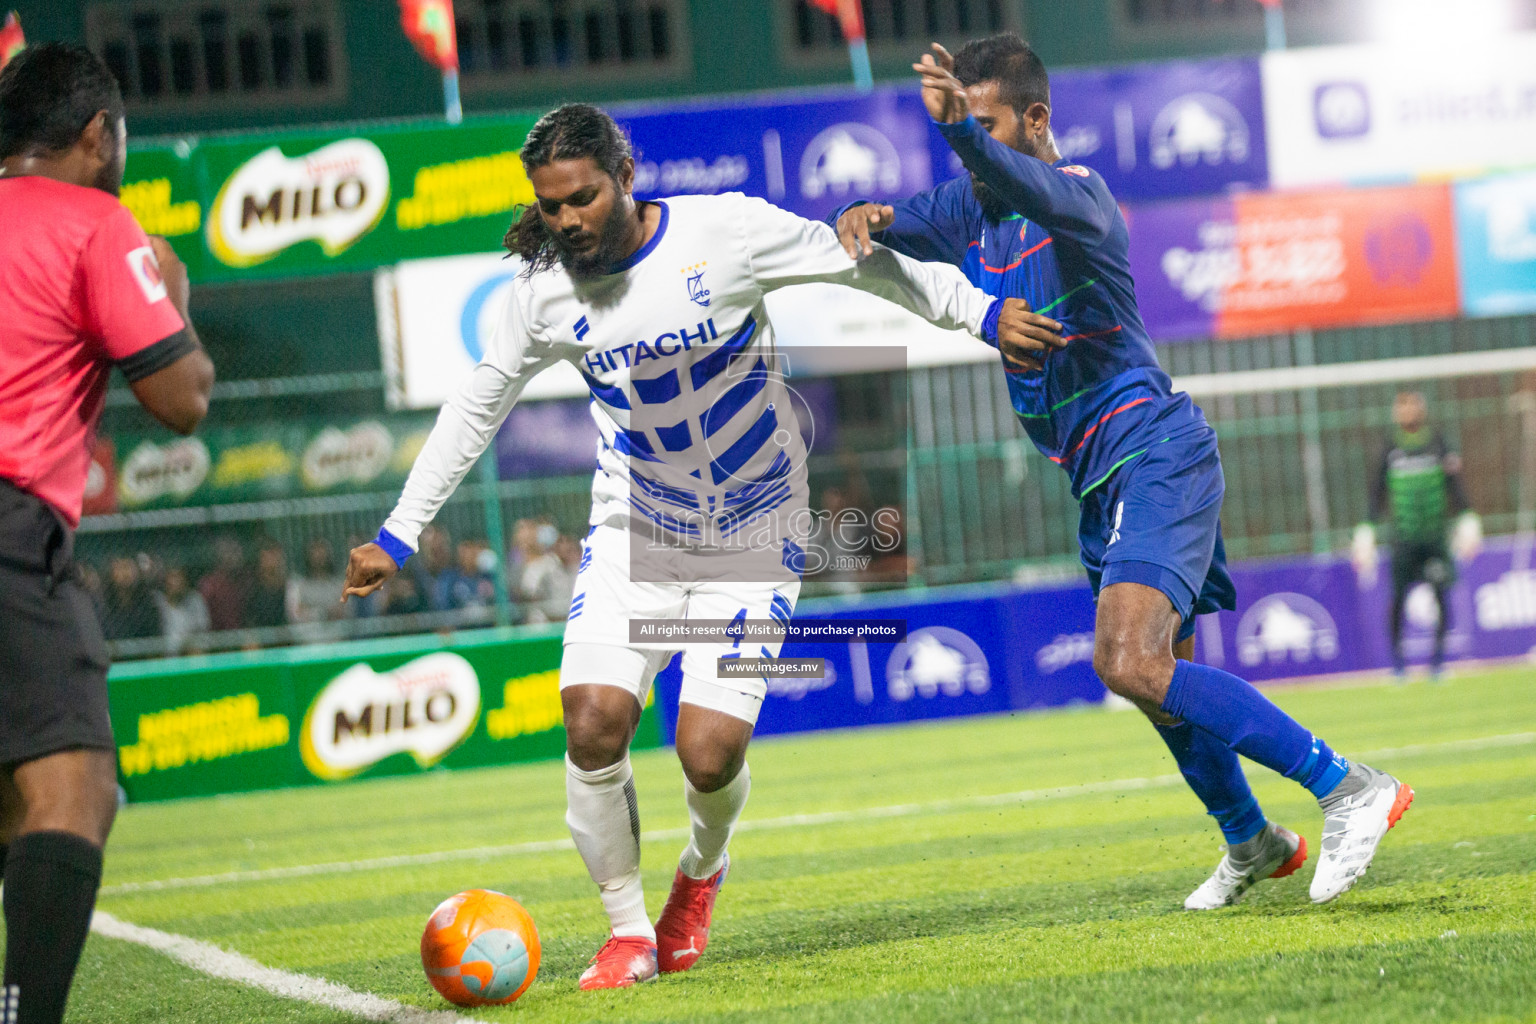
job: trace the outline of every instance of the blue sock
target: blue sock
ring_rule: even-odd
[[[1161,710],[1216,736],[1232,750],[1303,785],[1319,799],[1332,792],[1348,771],[1349,763],[1257,691],[1250,683],[1220,669],[1178,660]]]
[[[1250,789],[1235,753],[1214,736],[1186,722],[1170,726],[1153,723],[1175,759],[1187,783],[1217,822],[1228,844],[1233,845],[1252,839],[1265,827],[1266,819]]]

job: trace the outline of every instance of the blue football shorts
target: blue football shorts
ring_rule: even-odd
[[[1125,463],[1106,481],[1082,498],[1079,531],[1080,556],[1096,598],[1103,587],[1122,582],[1141,583],[1165,594],[1182,620],[1176,641],[1193,636],[1196,615],[1235,608],[1236,590],[1227,568],[1219,520],[1225,484],[1214,431],[1207,427],[1154,444]]]

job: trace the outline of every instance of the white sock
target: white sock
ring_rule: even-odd
[[[566,819],[578,851],[596,883],[615,935],[645,937],[654,941],[655,933],[646,911],[639,867],[639,818],[630,762],[627,756],[617,763],[593,772],[583,771],[566,758],[568,807]]]
[[[692,825],[690,841],[680,859],[680,869],[690,878],[701,879],[711,876],[721,868],[729,839],[745,805],[750,791],[750,770],[744,763],[742,769],[732,781],[719,790],[709,793],[701,793],[685,778],[685,794]]]

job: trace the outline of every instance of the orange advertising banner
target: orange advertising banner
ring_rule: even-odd
[[[1415,184],[1361,189],[1246,194],[1133,206],[1126,210],[1131,236],[1130,256],[1138,301],[1145,325],[1155,339],[1228,338],[1314,327],[1329,327],[1450,318],[1458,315],[1458,270],[1451,187]]]
[[[1234,198],[1233,239],[1239,270],[1222,290],[1215,330],[1218,336],[1230,337],[1290,329],[1447,318],[1459,312],[1452,193],[1447,185],[1407,185],[1358,190],[1240,195]]]

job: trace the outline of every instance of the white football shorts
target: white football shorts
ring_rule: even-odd
[[[726,643],[633,642],[630,631],[631,620],[732,620],[743,616],[750,621],[790,620],[800,587],[799,581],[778,583],[642,583],[629,580],[630,535],[627,529],[599,524],[586,538],[565,633],[560,685],[603,684],[625,687],[644,707],[656,674],[681,650],[682,654],[682,702],[720,711],[755,725],[768,684],[762,676],[719,678],[718,661],[722,656],[777,658],[782,644],[749,640]]]

